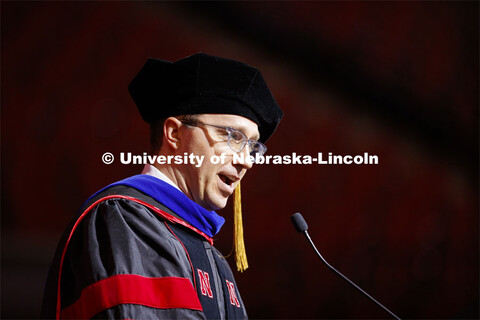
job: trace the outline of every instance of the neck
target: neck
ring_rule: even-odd
[[[188,187],[185,180],[184,175],[181,170],[174,165],[175,164],[170,165],[166,165],[154,164],[155,168],[157,169],[175,184],[180,190],[183,193],[192,200],[194,200]]]

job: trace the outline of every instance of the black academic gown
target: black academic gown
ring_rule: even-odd
[[[214,248],[212,239],[180,218],[173,212],[154,199],[133,188],[124,186],[115,186],[101,192],[88,202],[66,230],[59,245],[47,280],[42,313],[45,318],[112,319],[246,319],[247,315],[232,273],[224,257]]]

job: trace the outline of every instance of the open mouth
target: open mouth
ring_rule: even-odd
[[[220,178],[223,182],[229,186],[233,186],[234,181],[229,178],[226,176],[222,174],[219,174]]]

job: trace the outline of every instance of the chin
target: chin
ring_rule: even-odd
[[[210,200],[206,200],[206,202],[204,206],[204,208],[210,211],[214,211],[223,209],[226,206],[228,198],[221,198],[223,199]]]

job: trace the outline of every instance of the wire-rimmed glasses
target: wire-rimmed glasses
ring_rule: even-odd
[[[231,127],[208,124],[198,122],[182,121],[183,124],[190,126],[203,126],[212,127],[225,130],[228,134],[227,143],[231,150],[238,153],[242,151],[246,145],[248,145],[249,151],[249,155],[256,158],[257,154],[260,158],[267,152],[267,147],[262,143],[258,141],[249,139],[247,137],[244,133],[238,130]]]

